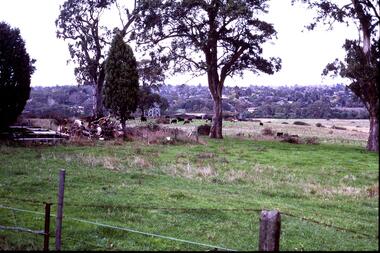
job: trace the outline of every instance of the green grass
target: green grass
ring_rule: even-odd
[[[43,201],[56,202],[59,169],[66,168],[66,179],[63,233],[63,250],[208,250],[208,248],[79,222],[70,218],[75,218],[128,228],[140,231],[239,250],[258,250],[259,212],[254,210],[277,209],[283,212],[280,250],[378,250],[378,195],[369,197],[367,189],[378,186],[379,175],[378,154],[367,152],[360,146],[331,144],[311,145],[297,145],[272,141],[261,141],[243,140],[229,137],[222,140],[206,140],[206,145],[146,145],[135,142],[116,145],[109,143],[99,143],[94,146],[14,147],[0,146],[0,205],[43,212]],[[5,250],[26,249],[42,249],[43,238],[39,236],[0,230],[0,248]],[[17,226],[39,229],[43,228],[43,215],[0,209],[0,226]],[[54,237],[49,246],[54,250]],[[53,216],[51,230],[55,229]],[[54,204],[51,212],[57,212]],[[26,200],[37,200],[36,204]]]

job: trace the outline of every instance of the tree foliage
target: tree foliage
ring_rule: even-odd
[[[106,71],[106,75],[105,84],[103,92],[104,96],[104,105],[115,115],[119,117],[124,129],[126,120],[130,115],[130,114],[136,111],[139,98],[139,79],[136,60],[133,54],[131,47],[124,42],[122,37],[118,33],[115,37],[112,43],[105,67]]]
[[[276,58],[265,59],[262,55],[262,44],[275,37],[276,31],[272,25],[257,18],[258,15],[267,11],[267,0],[241,0],[237,1],[219,0],[141,0],[137,9],[136,28],[132,37],[137,39],[137,43],[142,46],[144,51],[148,48],[156,47],[159,54],[166,54],[167,61],[176,62],[171,67],[173,73],[182,72],[190,72],[194,75],[207,74],[209,89],[214,101],[214,118],[210,138],[222,138],[222,92],[226,77],[238,74],[242,75],[245,69],[255,73],[260,72],[271,74],[280,69],[280,60]]]
[[[160,107],[161,111],[164,111],[168,109],[169,105],[167,99],[161,96],[158,93],[152,92],[152,88],[146,85],[144,85],[140,87],[139,94],[139,102],[138,107],[140,110],[143,116],[145,112],[155,105],[156,104]]]
[[[101,98],[105,72],[104,65],[105,57],[113,35],[111,28],[103,25],[102,20],[106,10],[117,4],[117,0],[66,0],[64,4],[60,7],[60,14],[55,22],[57,29],[57,37],[68,41],[70,55],[75,67],[74,71],[79,84],[88,84],[96,86],[95,100],[94,105],[94,116],[99,117],[103,115],[102,106],[102,100]],[[121,21],[124,17],[127,22],[122,22],[122,26],[119,32],[123,37],[127,34],[127,30],[134,21],[134,15],[127,10],[125,17],[120,16]]]
[[[35,69],[33,65],[35,61],[31,60],[25,48],[25,43],[21,37],[19,29],[15,28],[11,28],[8,24],[0,21],[0,129],[8,126],[16,120],[23,110],[30,94],[30,88],[31,76]]]
[[[343,1],[339,1],[339,4],[330,0],[315,1],[313,0],[301,0],[306,3],[312,8],[317,9],[317,14],[314,21],[307,27],[312,30],[319,23],[328,24],[331,29],[335,22],[357,25],[360,37],[356,40],[347,40],[343,46],[346,51],[346,56],[344,61],[336,59],[333,63],[329,63],[324,70],[323,74],[333,73],[333,75],[339,75],[344,78],[348,78],[351,82],[348,87],[363,101],[369,113],[370,119],[370,132],[367,147],[369,151],[379,151],[378,139],[379,131],[379,101],[378,92],[379,94],[380,56],[379,50],[380,42],[380,33],[379,29],[380,23],[380,3],[376,0],[365,0],[361,1],[357,0]]]

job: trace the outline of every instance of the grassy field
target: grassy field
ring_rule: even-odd
[[[0,211],[0,225],[26,227],[38,230],[43,229],[43,215],[4,208],[9,207],[43,213],[43,201],[56,202],[59,169],[66,169],[66,180],[63,231],[63,250],[209,250],[208,247],[125,231],[83,222],[83,220],[132,229],[138,231],[237,250],[258,250],[259,214],[261,209],[278,209],[282,214],[281,250],[378,250],[379,200],[378,191],[379,173],[379,154],[366,152],[363,146],[367,137],[355,136],[358,132],[350,130],[347,125],[332,123],[348,130],[334,130],[333,134],[320,134],[321,144],[313,145],[284,143],[274,139],[259,138],[260,126],[254,122],[225,122],[226,139],[218,140],[203,139],[201,144],[151,145],[141,142],[121,142],[117,141],[99,142],[89,145],[68,145],[29,147],[0,146]],[[0,250],[41,250],[43,243],[43,237],[26,233],[0,230]],[[319,128],[313,126],[297,126],[270,119],[263,119],[264,127],[270,127],[279,132],[281,126],[290,133],[314,136],[320,131],[332,130],[327,122],[318,121],[327,127]],[[187,131],[202,123],[194,121],[193,125],[177,125]],[[51,211],[55,214],[57,204],[53,204]],[[54,237],[49,246],[54,250]],[[50,229],[54,231],[54,217]],[[350,123],[355,128],[360,122]],[[368,126],[363,123],[360,128],[364,129]]]

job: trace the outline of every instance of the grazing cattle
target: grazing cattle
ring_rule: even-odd
[[[284,133],[283,135],[283,132],[277,132],[276,136],[279,137],[283,137]]]
[[[142,122],[146,122],[147,120],[148,119],[144,116],[141,116],[141,120]]]
[[[190,122],[187,118],[186,121],[185,119],[183,124],[190,124]]]
[[[177,117],[178,122],[183,121],[184,121],[184,118],[181,117]]]
[[[171,124],[176,124],[177,123],[177,119],[172,119],[171,122]]]
[[[265,125],[261,122],[259,123],[261,127],[262,126]]]

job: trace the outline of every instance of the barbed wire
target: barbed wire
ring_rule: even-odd
[[[212,245],[204,243],[195,242],[193,241],[176,238],[175,237],[165,236],[157,234],[139,231],[131,228],[115,226],[113,225],[96,222],[84,220],[82,219],[65,216],[64,217],[64,218],[79,222],[95,225],[103,227],[106,227],[114,229],[119,230],[150,236],[179,242],[196,245],[210,248],[215,249],[219,249],[229,251],[237,251],[233,249],[229,249],[224,247]],[[33,213],[41,215],[44,215],[44,213],[27,210],[19,208],[9,207],[1,205],[0,204],[0,208],[3,208],[16,211],[24,212]],[[50,215],[54,217],[56,216],[54,215]]]
[[[33,230],[28,228],[20,227],[10,226],[6,226],[0,225],[0,230],[6,230],[13,231],[24,232],[40,235],[45,235],[45,234],[44,230]]]
[[[360,232],[350,229],[341,227],[331,224],[329,224],[312,219],[305,217],[300,217],[296,215],[288,213],[289,212],[281,212],[281,214],[291,217],[299,219],[312,223],[323,226],[331,228],[334,228],[335,230],[347,232],[370,238],[378,239],[378,235],[376,236]]]
[[[188,207],[162,207],[152,206],[130,205],[98,204],[82,204],[73,202],[69,202],[65,201],[64,205],[68,207],[89,208],[126,209],[139,209],[152,210],[175,211],[195,211],[193,212],[202,211],[206,211],[237,212],[252,212],[259,213],[265,209],[263,208],[214,208],[200,207],[196,208]],[[5,197],[0,196],[0,198],[19,201],[27,202],[35,204],[47,203],[36,200],[32,199],[17,198],[9,197]],[[284,204],[286,208],[295,210],[300,211],[296,206],[292,206],[288,204]],[[348,217],[337,215],[338,214],[331,215],[327,215],[332,218],[340,218],[345,219]],[[363,218],[356,217],[355,219],[364,222],[372,222],[372,220],[363,219]],[[304,213],[306,213],[311,216],[315,216],[315,213],[304,211],[306,210],[300,210]],[[47,202],[55,206],[56,202]],[[304,218],[304,216],[302,217],[291,214],[295,217]],[[283,211],[278,210],[282,213]],[[377,215],[377,219],[379,218]]]

